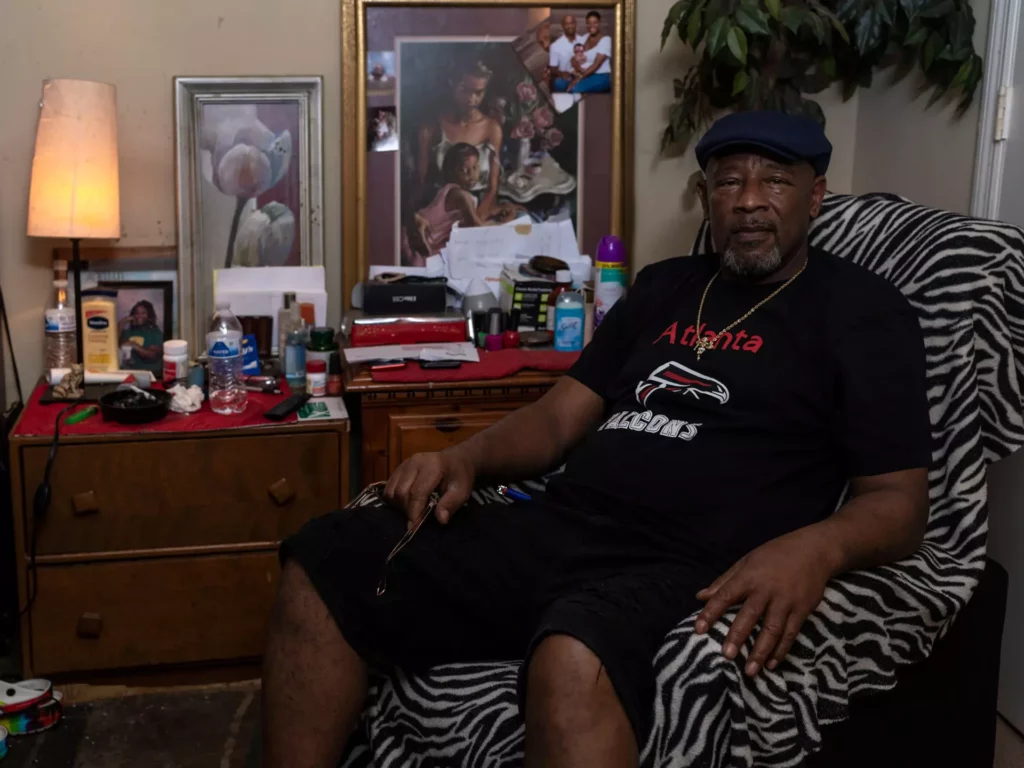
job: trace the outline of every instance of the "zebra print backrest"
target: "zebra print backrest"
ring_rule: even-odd
[[[820,216],[812,223],[811,244],[871,269],[897,285],[918,312],[925,337],[933,444],[933,464],[930,476],[932,503],[928,540],[972,561],[984,551],[984,466],[1017,450],[1024,442],[1024,419],[1020,383],[1024,377],[1024,231],[1014,226],[922,207],[895,195],[877,193],[859,196],[827,195]],[[707,223],[699,231],[692,253],[712,250]],[[964,490],[981,487],[981,498],[964,498]],[[962,515],[979,516],[972,526]],[[947,496],[956,487],[959,503]]]

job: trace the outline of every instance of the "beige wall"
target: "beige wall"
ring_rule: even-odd
[[[674,0],[639,0],[638,5],[636,82],[636,227],[633,263],[635,271],[649,263],[688,252],[702,218],[700,208],[692,189],[698,167],[693,155],[694,140],[683,154],[669,159],[661,156],[660,144],[673,94],[672,79],[683,76],[694,56],[673,34],[664,52],[659,51],[662,23]],[[851,192],[853,183],[858,105],[857,97],[844,104],[837,92],[827,92],[816,97],[826,113],[828,135],[835,149],[828,177],[830,190],[837,192]]]
[[[38,0],[4,4],[0,35],[0,105],[0,274],[23,380],[27,385],[40,374],[42,363],[42,310],[50,290],[52,241],[30,240],[25,236],[30,169],[42,79],[49,77],[71,77],[112,82],[118,87],[123,246],[163,245],[176,243],[172,77],[176,75],[324,75],[324,228],[328,286],[340,285],[340,0],[175,0],[168,2],[129,0]],[[331,320],[337,320],[341,294],[335,289],[331,303]]]
[[[856,169],[853,181],[853,191],[858,194],[879,191],[900,194],[922,204],[962,213],[969,213],[982,94],[981,85],[969,111],[960,119],[955,116],[955,104],[941,103],[926,110],[930,91],[920,94],[921,77],[912,74],[894,85],[888,73],[878,74],[871,89],[861,91],[856,134]],[[975,0],[971,3],[977,22],[974,38],[975,49],[985,58],[987,44],[990,0]]]

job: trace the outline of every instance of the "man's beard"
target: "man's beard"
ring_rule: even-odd
[[[726,248],[722,256],[722,263],[725,268],[736,276],[751,279],[766,277],[772,274],[780,268],[782,260],[781,250],[777,242],[766,252],[743,252],[731,246]]]

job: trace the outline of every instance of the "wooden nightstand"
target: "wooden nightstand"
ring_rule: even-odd
[[[365,366],[346,366],[344,385],[349,406],[360,427],[360,474],[362,486],[385,479],[406,459],[419,452],[440,450],[460,442],[495,423],[511,411],[537,400],[553,386],[561,374],[545,371],[525,370],[502,379],[405,384],[375,383]]]
[[[349,499],[349,422],[345,420],[208,431],[62,436],[51,476],[52,504],[34,531],[32,499],[46,466],[50,437],[12,437],[11,452],[16,549],[21,610],[29,604],[32,543],[34,534],[37,592],[21,622],[24,676],[69,676],[87,672],[148,669],[165,665],[224,664],[255,660],[261,653],[279,570],[276,551],[280,540],[309,519],[342,506]]]

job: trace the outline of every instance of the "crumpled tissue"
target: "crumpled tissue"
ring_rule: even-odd
[[[193,385],[186,389],[183,385],[179,384],[168,390],[173,398],[170,405],[171,410],[179,413],[188,414],[199,410],[204,399],[203,391],[199,386]]]

